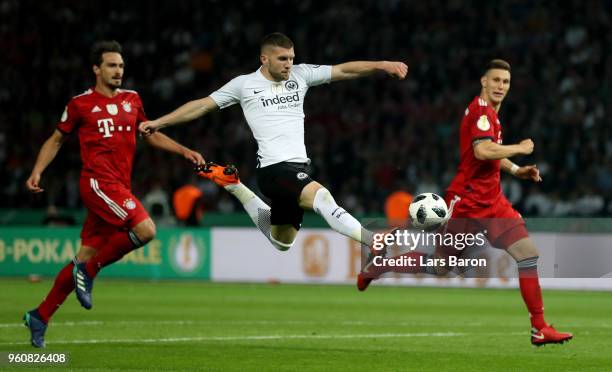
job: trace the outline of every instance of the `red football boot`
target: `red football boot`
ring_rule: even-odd
[[[389,247],[385,246],[381,249],[374,249],[373,244],[369,248],[368,256],[365,264],[360,272],[357,277],[357,287],[359,291],[365,291],[368,287],[372,281],[378,279],[378,277],[385,272],[379,267],[374,265],[374,258],[378,256],[382,256],[384,258],[386,255]],[[400,228],[394,227],[384,232],[384,234],[392,234]]]
[[[536,346],[541,346],[547,344],[560,344],[568,341],[572,339],[573,335],[570,333],[559,332],[554,329],[552,325],[547,325],[549,326],[544,327],[539,330],[532,328],[531,343]]]

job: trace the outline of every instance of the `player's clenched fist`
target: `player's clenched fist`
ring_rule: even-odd
[[[521,148],[521,153],[525,155],[528,155],[532,153],[534,149],[534,144],[532,140],[530,139],[525,139],[520,142],[519,145]]]
[[[141,135],[146,136],[150,135],[159,129],[159,124],[157,121],[153,120],[154,121],[149,121],[141,122],[138,127],[138,129],[141,134]]]
[[[26,184],[26,186],[29,191],[33,193],[39,193],[45,191],[39,185],[40,179],[40,175],[38,174],[33,174],[27,179]]]
[[[398,62],[392,61],[394,62],[385,61],[383,67],[383,68],[387,74],[395,78],[400,79],[400,80],[405,78],[407,74],[408,70],[408,66],[404,63],[402,62]]]

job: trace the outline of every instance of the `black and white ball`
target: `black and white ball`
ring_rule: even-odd
[[[435,230],[445,223],[449,216],[448,208],[443,198],[437,194],[431,193],[424,193],[415,197],[409,207],[409,211],[412,223],[414,227],[420,230],[431,231]]]

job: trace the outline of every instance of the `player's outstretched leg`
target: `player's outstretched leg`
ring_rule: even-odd
[[[45,346],[44,336],[47,328],[47,324],[42,320],[40,315],[37,309],[35,309],[25,313],[23,317],[24,324],[29,330],[31,335],[30,339],[32,346],[39,348],[44,348]]]
[[[300,203],[300,207],[312,209],[323,218],[333,230],[354,240],[370,248],[370,253],[368,261],[372,261],[374,257],[384,255],[386,251],[386,247],[382,249],[377,249],[374,245],[374,237],[375,233],[363,227],[360,222],[344,209],[338,205],[329,191],[318,183],[314,181],[305,187],[301,194]],[[394,227],[380,234],[389,234],[395,232],[398,228]]]
[[[305,208],[312,209],[323,218],[333,230],[354,240],[370,248],[366,264],[364,268],[368,270],[376,256],[383,256],[386,252],[386,247],[382,249],[377,249],[374,244],[374,232],[363,227],[360,222],[344,209],[338,205],[329,190],[313,180],[303,189],[300,198],[300,207]],[[383,273],[373,276],[370,275],[358,277],[358,289],[365,290],[372,280]],[[387,234],[392,233],[398,228],[393,228],[381,234]]]
[[[345,210],[338,205],[332,195],[326,188],[315,182],[312,182],[303,189],[300,204],[304,207],[313,209],[316,213],[322,216],[332,229],[358,242],[370,247],[373,242],[373,237],[374,233],[364,228],[358,220]]]
[[[291,246],[275,240],[271,235],[271,211],[269,206],[264,202],[250,189],[240,182],[238,171],[234,165],[223,166],[209,162],[201,166],[196,167],[196,172],[198,176],[211,180],[234,196],[243,206],[245,210],[253,222],[276,249],[281,251],[285,251]]]

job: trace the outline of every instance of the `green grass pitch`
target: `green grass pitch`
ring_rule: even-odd
[[[418,288],[374,286],[363,294],[350,286],[240,284],[118,281],[100,278],[94,288],[94,307],[90,312],[80,308],[73,293],[56,315],[46,333],[47,352],[68,352],[70,359],[69,365],[60,367],[75,370],[129,369],[134,370],[169,370],[302,371],[444,370],[459,371],[527,370],[542,371],[609,370],[612,366],[611,310],[612,294],[604,292],[544,291],[547,320],[557,325],[560,330],[574,332],[574,339],[568,343],[535,348],[530,345],[528,316],[517,290]],[[17,279],[0,279],[0,351],[30,351],[27,329],[20,324],[22,314],[39,303],[51,285],[51,279],[36,284]],[[1,363],[0,369],[12,367]]]

